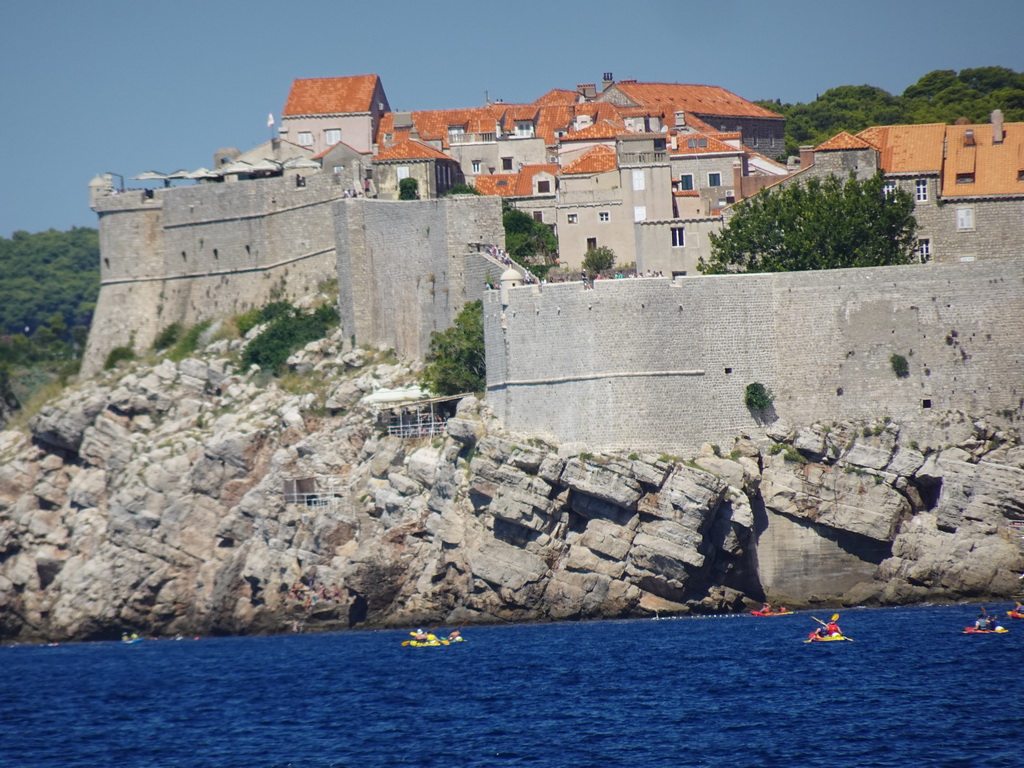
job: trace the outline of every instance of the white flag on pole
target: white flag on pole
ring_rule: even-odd
[[[268,116],[267,125],[268,128],[273,128],[275,123],[273,114],[269,112]]]

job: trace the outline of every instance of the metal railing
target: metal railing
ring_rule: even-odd
[[[443,434],[446,428],[447,421],[429,413],[410,415],[402,415],[388,425],[387,431],[389,436],[394,436],[408,439],[428,437]]]

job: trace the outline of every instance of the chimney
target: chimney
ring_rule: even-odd
[[[602,80],[602,92],[608,90],[614,83],[613,72],[604,72]]]
[[[974,133],[973,129],[969,128],[965,130],[964,137],[964,146],[969,147],[975,146],[975,140]]]
[[[737,199],[742,199],[746,196],[744,193],[743,184],[744,172],[743,163],[740,159],[735,159],[732,164],[733,168],[733,187],[735,191],[734,194]]]
[[[596,88],[595,84],[579,84],[577,87],[577,92],[587,101],[592,101],[596,96]]]
[[[800,165],[801,169],[805,169],[814,165],[814,147],[811,145],[804,145],[799,147],[800,159]]]
[[[993,144],[995,145],[1002,144],[1004,138],[1003,115],[1002,111],[1000,109],[996,109],[991,114],[991,120],[993,127]]]

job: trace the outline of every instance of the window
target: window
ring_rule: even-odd
[[[974,215],[974,211],[973,207],[961,207],[956,209],[956,227],[958,231],[970,231],[975,229]]]
[[[915,182],[915,200],[918,202],[923,202],[928,200],[928,184],[927,179],[917,179]]]
[[[708,185],[711,187],[717,187],[721,186],[721,173],[708,173]]]
[[[929,261],[931,257],[930,244],[930,239],[920,239],[918,242],[918,249],[919,261],[923,263]]]
[[[332,168],[333,174],[337,174],[341,173],[344,169],[344,165],[342,164],[337,164],[339,165],[334,165]]]
[[[533,220],[539,222],[543,222],[543,211],[533,211],[532,214]]]
[[[313,143],[313,137],[311,132],[307,131],[302,131],[297,134],[300,146],[311,146]]]
[[[971,184],[975,182],[975,174],[972,172],[968,173],[956,173],[956,184]]]
[[[481,160],[472,160],[472,172],[475,174],[479,174],[481,171]]]
[[[693,174],[683,174],[680,178],[679,186],[680,190],[685,191],[691,191],[694,189]]]
[[[405,179],[409,177],[409,166],[397,166],[396,169],[396,177],[399,181]]]
[[[548,193],[550,192],[550,180],[539,180],[537,183],[537,191],[539,194]]]
[[[324,133],[325,141],[328,146],[333,146],[341,141],[341,129],[327,129]]]
[[[685,228],[679,227],[675,227],[671,229],[672,247],[685,247]]]
[[[894,196],[897,189],[897,185],[895,181],[886,181],[883,186],[883,195],[890,198]]]
[[[632,171],[632,187],[634,191],[641,191],[645,189],[645,184],[644,171],[641,169],[636,169]]]
[[[530,121],[516,121],[514,136],[524,138],[534,136],[534,124]]]
[[[513,157],[501,157],[502,166],[502,170],[510,171],[513,167]]]
[[[641,222],[646,220],[646,206],[634,206],[634,222]]]
[[[597,238],[587,238],[587,250],[593,250],[597,248]]]
[[[567,215],[567,224],[578,224],[578,214],[571,213]]]
[[[707,138],[690,138],[687,142],[687,148],[703,148],[708,146]]]
[[[606,211],[602,211],[598,213],[599,222],[610,222],[610,213]]]

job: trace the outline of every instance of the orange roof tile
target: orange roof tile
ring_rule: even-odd
[[[586,174],[601,173],[611,171],[617,168],[616,150],[604,145],[598,145],[589,149],[573,161],[561,169],[561,175]]]
[[[857,137],[869,143],[880,151],[880,163],[883,171],[890,174],[924,172],[937,173],[941,171],[943,159],[943,145],[946,128],[945,124],[923,124],[921,125],[883,126],[869,128],[857,134]]]
[[[534,195],[533,186],[533,179],[537,174],[546,173],[554,177],[557,173],[559,167],[555,164],[537,164],[524,166],[518,174],[496,174],[482,175],[475,177],[474,183],[477,189],[481,194],[488,195],[526,197]],[[550,193],[554,195],[554,188]]]
[[[679,197],[699,197],[699,190],[675,190],[672,195]]]
[[[743,116],[773,118],[783,117],[757,105],[723,88],[714,86],[658,83],[633,83],[619,82],[608,90],[617,91],[627,97],[634,105],[653,106],[663,106],[703,115],[726,116]],[[601,98],[605,98],[609,91],[605,91]]]
[[[533,102],[536,105],[560,105],[576,103],[579,97],[578,91],[559,89],[553,89]]]
[[[858,138],[844,131],[815,147],[815,151],[861,150],[862,149],[876,149],[873,145],[866,141],[862,138]]]
[[[677,140],[677,148],[669,152],[673,155],[683,155],[717,153],[730,153],[741,154],[743,150],[718,139],[716,135],[698,134],[679,134]],[[698,142],[706,139],[706,146],[689,147],[691,141]]]
[[[452,158],[444,153],[418,141],[406,139],[395,144],[381,151],[375,156],[374,161],[408,160],[427,159],[439,159],[452,160]]]
[[[625,132],[625,125],[620,121],[602,120],[577,131],[573,131],[562,137],[562,142],[577,141],[587,141],[592,140],[613,139],[619,134]]]
[[[1004,138],[1001,144],[994,143],[992,124],[946,126],[945,144],[947,157],[942,179],[942,197],[1024,195],[1024,181],[1020,180],[1024,155],[1024,123],[1004,123]],[[973,174],[973,183],[957,183],[957,174]],[[965,141],[967,130],[973,130],[973,147]]]
[[[346,77],[300,79],[294,80],[283,111],[283,116],[334,114],[345,114],[371,111],[374,93],[379,82],[379,76],[372,74]]]

